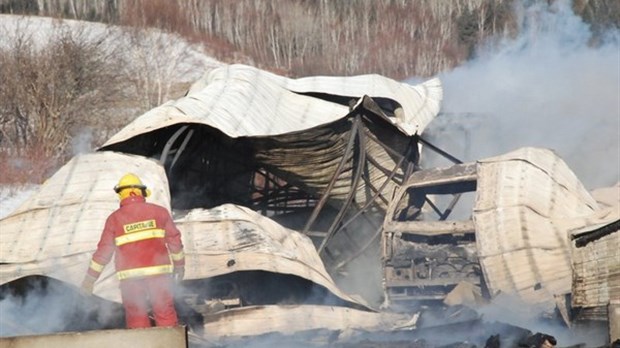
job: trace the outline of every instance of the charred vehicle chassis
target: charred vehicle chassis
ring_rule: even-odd
[[[457,159],[419,138],[422,144],[457,164],[447,168],[437,168],[415,171],[396,193],[387,210],[383,226],[382,241],[383,284],[386,300],[390,305],[411,305],[424,301],[442,300],[459,282],[466,281],[472,284],[483,287],[482,273],[477,256],[475,240],[475,228],[470,216],[461,220],[452,216],[458,205],[466,205],[464,194],[473,193],[476,189],[476,163],[463,164]]]

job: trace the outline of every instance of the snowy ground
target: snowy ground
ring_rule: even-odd
[[[159,76],[150,76],[165,81],[173,80],[177,83],[191,83],[198,79],[207,71],[223,64],[209,55],[202,46],[189,43],[177,35],[152,30],[136,32],[99,23],[70,20],[59,20],[46,17],[12,15],[0,14],[0,49],[9,47],[17,37],[32,43],[35,47],[39,47],[60,36],[66,31],[72,31],[77,39],[96,41],[127,47],[123,51],[126,56],[120,58],[130,64],[121,66],[130,76],[138,71],[157,71]],[[0,219],[4,218],[16,209],[38,189],[38,185],[12,186],[0,186]]]
[[[63,36],[67,32],[71,32],[75,39],[87,42],[98,42],[109,51],[120,49],[124,57],[117,57],[124,62],[118,67],[130,75],[145,71],[149,71],[153,78],[173,79],[177,82],[192,82],[200,78],[205,71],[223,64],[208,54],[203,46],[191,43],[176,34],[170,34],[154,29],[133,31],[126,28],[98,23],[65,19],[61,20],[45,17],[10,15],[0,14],[0,48],[10,47],[18,39],[27,41],[37,47],[43,46],[53,40]]]

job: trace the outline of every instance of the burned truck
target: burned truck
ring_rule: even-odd
[[[594,215],[599,209],[598,204],[564,162],[551,150],[532,148],[522,148],[506,154],[469,163],[457,163],[453,166],[415,171],[397,191],[386,213],[382,238],[383,283],[387,305],[414,305],[428,300],[441,301],[460,283],[466,283],[476,290],[474,296],[491,299],[501,293],[514,295],[526,305],[531,305],[542,312],[551,313],[558,311],[568,318],[567,304],[571,291],[572,271],[568,221]]]
[[[445,169],[420,170],[412,174],[408,181],[396,194],[386,213],[382,243],[386,297],[394,303],[414,304],[419,301],[434,300],[443,300],[446,296],[459,282],[466,281],[478,286],[482,286],[481,270],[475,243],[475,228],[472,220],[451,220],[451,212],[465,193],[476,191],[476,175],[475,164],[458,164]],[[446,195],[452,197],[447,205],[441,206]]]

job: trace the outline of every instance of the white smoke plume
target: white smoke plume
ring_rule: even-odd
[[[572,12],[570,1],[562,0],[549,3],[545,1],[534,2],[527,6],[518,1],[515,10],[520,23],[520,35],[516,38],[504,38],[491,45],[478,48],[474,59],[441,75],[444,86],[443,114],[428,128],[434,143],[465,161],[469,161],[501,154],[526,146],[550,148],[563,158],[588,189],[613,185],[620,180],[620,33],[617,27],[610,29],[598,40],[594,40],[589,25]],[[463,140],[449,139],[459,136],[467,138]]]

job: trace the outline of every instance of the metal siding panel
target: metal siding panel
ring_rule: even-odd
[[[40,187],[39,191],[26,201],[11,214],[0,220],[0,263],[23,263],[61,257],[73,254],[94,251],[107,216],[118,207],[118,198],[113,189],[119,178],[128,172],[136,173],[150,189],[152,194],[148,200],[168,208],[170,204],[167,179],[162,167],[154,161],[142,157],[108,152],[100,152],[75,157],[58,171]]]
[[[473,219],[476,226],[476,241],[483,271],[491,293],[516,293],[525,300],[551,308],[555,306],[554,296],[570,293],[572,268],[567,228],[556,220],[591,214],[598,206],[564,162],[551,151],[542,149],[523,148],[501,156],[478,161],[478,184]]]
[[[400,323],[401,324],[411,319],[410,315],[368,312],[344,307],[306,305],[280,306],[247,307],[228,310],[206,316],[205,331],[211,335],[227,339],[232,339],[265,334],[272,332],[276,332],[289,335],[298,332],[325,329],[336,331],[350,330],[383,331],[391,330]]]
[[[208,278],[237,271],[260,270],[285,274],[292,274],[311,281],[326,288],[335,295],[346,301],[366,305],[344,293],[337,287],[327,272],[311,240],[299,232],[287,229],[272,220],[257,213],[248,208],[230,204],[226,204],[209,210],[195,209],[183,218],[176,220],[177,225],[182,232],[186,250],[186,279]],[[228,266],[228,260],[235,260],[234,265]]]
[[[613,299],[620,299],[620,230],[601,238],[581,248],[573,248],[573,261],[574,275],[572,301],[573,306],[578,307],[594,307],[605,306]]]

